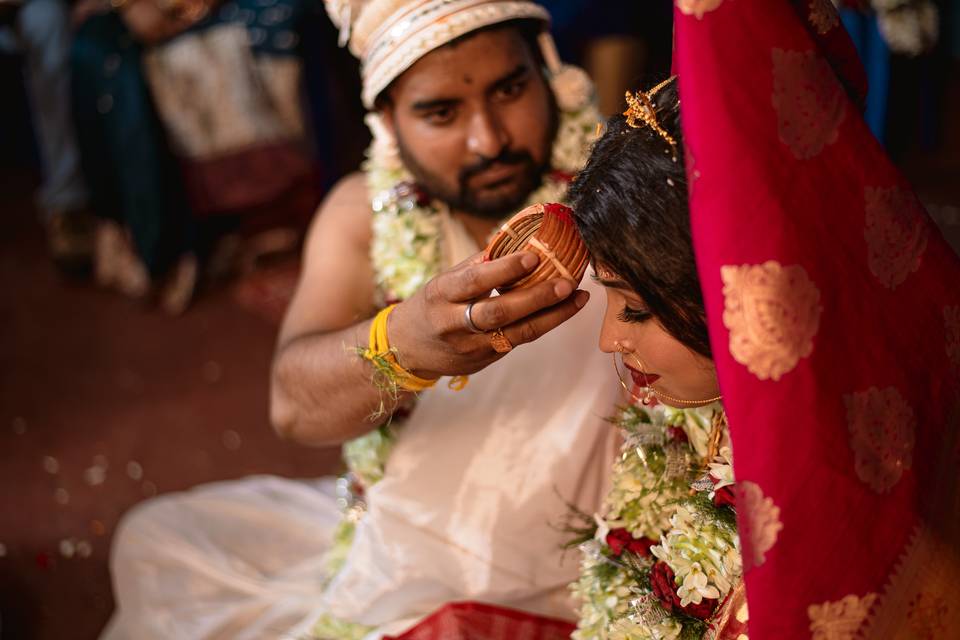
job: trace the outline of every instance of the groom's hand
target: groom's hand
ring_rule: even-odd
[[[397,349],[400,363],[418,376],[432,378],[448,375],[463,375],[477,372],[503,356],[492,347],[491,334],[499,328],[514,347],[535,340],[572,317],[586,304],[589,294],[585,291],[576,291],[573,281],[560,278],[553,279],[528,288],[511,290],[499,296],[489,297],[492,290],[512,283],[532,272],[538,264],[538,256],[529,252],[521,252],[488,262],[482,262],[482,254],[478,254],[450,270],[435,277],[409,299],[399,305],[390,316],[388,330],[390,344]],[[470,302],[474,303],[471,314],[474,325],[485,333],[474,333],[467,324],[465,312]]]

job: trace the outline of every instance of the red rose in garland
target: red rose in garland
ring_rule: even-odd
[[[624,551],[628,551],[637,555],[647,558],[650,554],[650,547],[658,543],[647,538],[634,538],[626,528],[617,528],[610,531],[605,538],[605,542],[610,549],[614,556],[619,557]]]
[[[718,507],[727,506],[736,507],[736,503],[735,496],[732,485],[728,485],[714,491],[713,504]]]
[[[699,619],[705,620],[711,616],[718,606],[718,600],[705,598],[699,603],[690,603],[685,606],[681,606],[681,599],[677,594],[675,580],[675,575],[671,568],[664,561],[659,561],[651,568],[650,580],[652,591],[664,609],[672,613],[682,613]]]

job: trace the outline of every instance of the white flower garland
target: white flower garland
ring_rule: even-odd
[[[625,436],[620,457],[614,465],[612,488],[604,504],[605,516],[595,515],[596,529],[592,538],[582,545],[581,576],[570,588],[581,602],[580,617],[573,640],[672,640],[704,637],[711,619],[743,576],[743,571],[733,507],[716,495],[734,483],[730,442],[721,404],[691,409],[629,406],[622,409],[615,420]],[[664,588],[669,589],[670,608],[664,604]],[[656,573],[660,574],[659,585],[654,585]]]

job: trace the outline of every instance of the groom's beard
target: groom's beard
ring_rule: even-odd
[[[401,160],[414,177],[418,185],[432,197],[445,202],[451,209],[461,211],[482,218],[499,220],[517,211],[526,201],[529,196],[540,184],[548,165],[538,165],[528,151],[506,149],[494,158],[482,160],[461,170],[459,174],[456,189],[451,189],[438,177],[423,168],[413,157],[398,135],[397,142]],[[470,188],[470,179],[496,165],[517,166],[520,170],[515,185],[507,192],[496,194],[485,194],[483,189]]]

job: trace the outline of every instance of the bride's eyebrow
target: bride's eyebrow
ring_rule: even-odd
[[[593,281],[605,287],[628,290],[631,290],[629,284],[618,278],[605,278],[592,273],[591,277]]]

